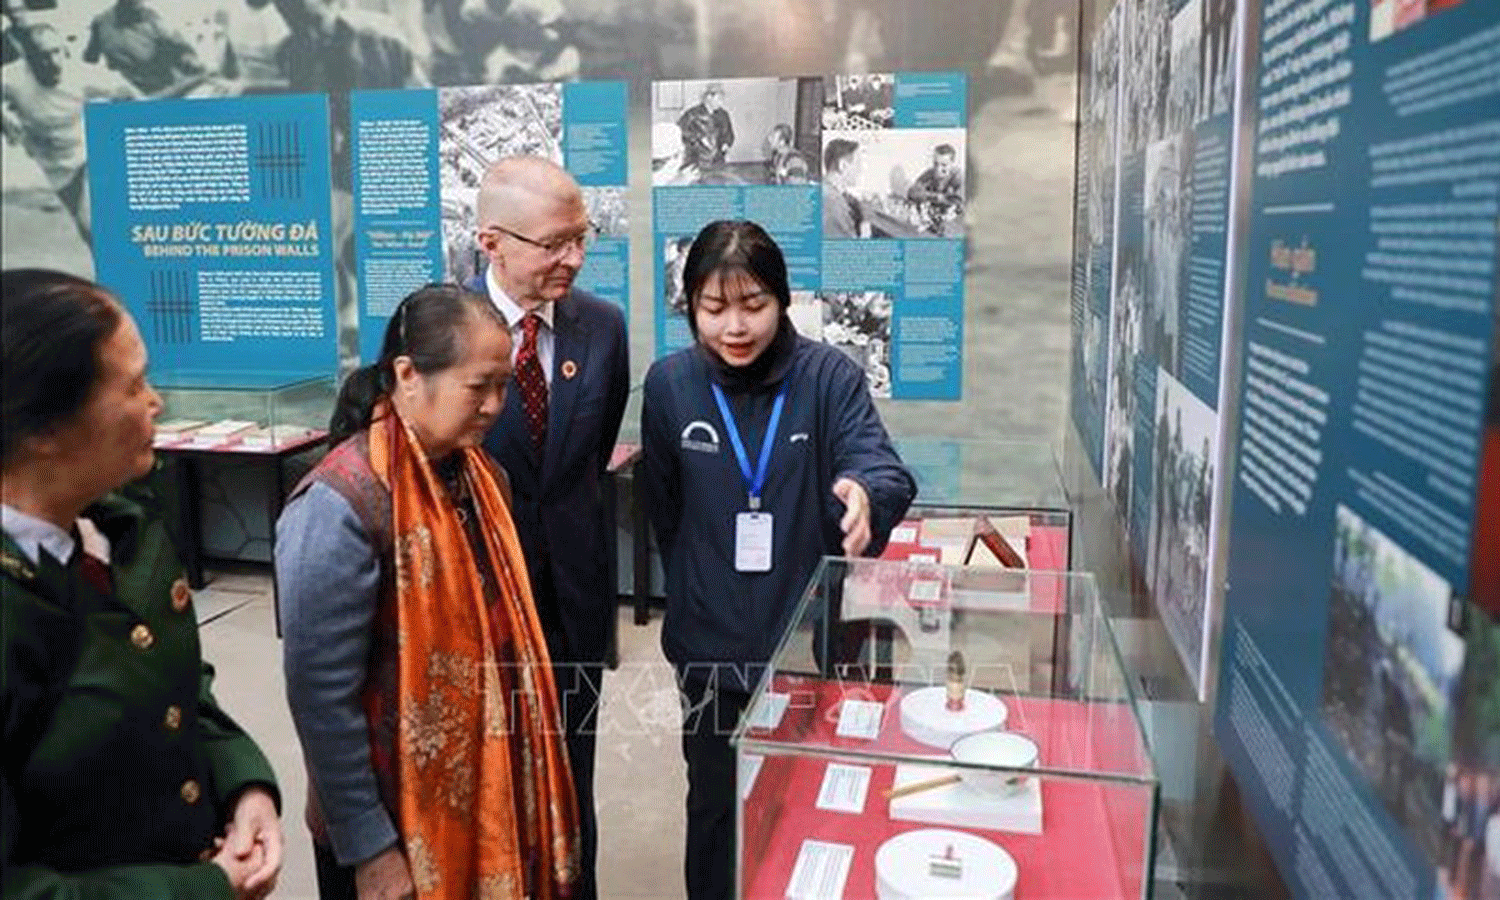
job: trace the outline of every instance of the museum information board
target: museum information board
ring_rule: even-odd
[[[338,365],[332,279],[334,238],[330,221],[329,131],[326,98],[315,95],[271,95],[235,98],[93,103],[85,105],[89,187],[95,211],[93,235],[94,268],[123,301],[139,325],[155,370],[180,374],[279,372],[288,378],[329,372]]]
[[[1259,122],[1254,157],[1238,425],[1223,653],[1215,726],[1223,751],[1289,883],[1298,896],[1383,898],[1500,897],[1500,641],[1495,622],[1496,495],[1494,364],[1497,224],[1500,200],[1500,5],[1480,0],[1420,4],[1339,0],[1264,3],[1256,80]]]

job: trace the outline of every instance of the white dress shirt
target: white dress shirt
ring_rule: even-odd
[[[511,359],[514,364],[524,338],[523,318],[527,313],[498,285],[492,267],[486,270],[486,285],[490,299],[509,324],[512,341]],[[553,324],[554,302],[543,302],[535,311],[543,324],[537,329],[536,342],[537,355],[549,390],[553,379],[554,341]]]
[[[66,564],[74,553],[75,541],[70,533],[54,524],[22,512],[8,505],[0,504],[0,526],[34,566],[39,562],[39,549],[44,549],[59,562]]]

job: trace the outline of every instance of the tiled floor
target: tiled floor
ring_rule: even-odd
[[[659,616],[644,628],[633,625],[629,610],[620,610],[621,668],[606,675],[601,717],[596,783],[601,839],[599,857],[600,896],[612,900],[675,900],[682,897],[682,805],[686,784],[677,736],[680,714],[671,671],[659,652]],[[216,695],[224,707],[258,740],[278,774],[285,800],[284,823],[288,840],[285,864],[276,897],[285,900],[316,900],[316,889],[308,832],[302,821],[306,783],[302,760],[286,703],[268,579],[262,570],[217,575],[197,597],[204,657],[217,668]]]

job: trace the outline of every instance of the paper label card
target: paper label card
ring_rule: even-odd
[[[942,599],[943,585],[941,580],[932,579],[912,580],[908,590],[908,598],[912,603],[930,605],[938,603]]]
[[[841,900],[854,852],[854,846],[805,839],[802,844],[785,894],[786,900]]]
[[[916,526],[912,525],[902,525],[892,529],[888,540],[888,544],[912,544],[917,543],[918,537],[918,531]]]
[[[789,704],[790,695],[782,693],[769,693],[762,696],[758,701],[751,712],[747,722],[747,727],[773,730],[779,725]]]
[[[845,700],[841,707],[836,734],[841,737],[873,739],[879,735],[884,707],[882,703],[871,701]]]
[[[826,766],[816,806],[820,809],[840,812],[863,813],[872,772],[871,767],[831,763]]]

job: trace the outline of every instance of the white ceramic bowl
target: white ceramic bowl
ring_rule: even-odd
[[[1039,761],[1039,748],[1031,738],[1017,732],[1001,731],[986,731],[966,735],[953,742],[949,753],[955,761],[970,764],[1019,769],[1035,768]],[[1017,794],[1025,787],[1028,776],[1013,772],[965,770],[960,774],[964,783],[984,793],[1005,796]]]

